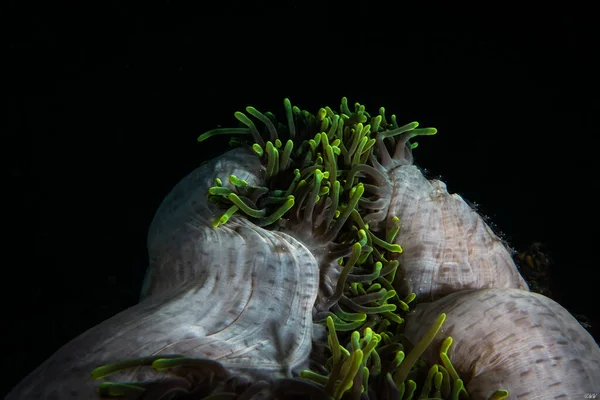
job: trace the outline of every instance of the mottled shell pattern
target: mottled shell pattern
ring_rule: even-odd
[[[97,398],[96,382],[86,377],[110,378],[98,387],[101,395],[135,399],[222,396],[226,398],[400,399],[421,398],[460,399],[528,399],[571,398],[600,390],[600,349],[581,325],[560,305],[543,296],[530,292],[503,242],[459,195],[449,194],[443,181],[426,179],[412,161],[413,137],[436,134],[433,128],[417,129],[417,122],[399,126],[393,115],[388,122],[383,108],[373,117],[358,103],[352,112],[344,97],[339,113],[326,106],[313,115],[284,101],[286,126],[279,123],[273,114],[245,108],[259,126],[244,113],[234,114],[244,127],[209,131],[199,138],[200,142],[216,134],[251,135],[253,145],[243,144],[198,168],[175,186],[158,210],[147,235],[150,264],[139,304],[98,325],[66,345],[16,387],[8,398]]]

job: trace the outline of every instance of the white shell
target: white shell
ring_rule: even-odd
[[[438,180],[427,180],[415,165],[402,165],[390,171],[390,179],[393,185],[393,192],[388,212],[388,221],[395,216],[399,217],[401,226],[395,241],[404,251],[396,257],[400,263],[394,286],[404,296],[414,292],[419,300],[431,301],[459,290],[489,288],[516,288],[528,290],[528,286],[518,272],[509,252],[502,242],[492,231],[477,212],[472,209],[458,194],[449,194],[444,183]]]
[[[497,390],[505,389],[509,391],[511,399],[582,399],[586,393],[598,392],[600,385],[600,349],[590,334],[561,305],[542,295],[517,289],[485,289],[454,293],[434,302],[421,304],[407,317],[405,334],[414,344],[421,339],[442,312],[446,313],[447,317],[438,335],[425,353],[425,358],[432,363],[440,363],[439,352],[441,341],[448,336],[453,337],[453,344],[449,352],[451,361],[466,385],[467,390],[472,400],[486,399]]]

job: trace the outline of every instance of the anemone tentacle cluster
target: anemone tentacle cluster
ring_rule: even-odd
[[[414,137],[437,134],[435,128],[419,128],[416,121],[400,126],[392,114],[388,119],[382,106],[374,116],[356,102],[352,111],[344,97],[338,112],[327,106],[312,114],[284,101],[284,119],[249,107],[234,114],[242,127],[214,129],[199,136],[201,142],[215,135],[231,135],[233,149],[196,169],[173,188],[158,210],[147,235],[150,261],[140,303],[103,323],[66,345],[18,386],[8,398],[48,398],[74,395],[78,398],[115,397],[133,399],[205,398],[210,399],[492,399],[514,398],[525,399],[570,398],[599,390],[600,381],[600,350],[592,338],[560,305],[541,295],[530,292],[503,243],[459,195],[449,194],[443,181],[426,179],[413,163]],[[83,355],[77,361],[69,357],[76,350]]]

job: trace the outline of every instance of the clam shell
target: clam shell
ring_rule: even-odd
[[[393,188],[387,219],[397,216],[400,220],[400,232],[394,241],[403,248],[403,253],[395,255],[400,264],[394,283],[395,288],[404,296],[414,292],[418,300],[431,301],[460,290],[490,288],[516,288],[528,291],[528,286],[519,273],[508,250],[499,237],[495,235],[479,214],[468,205],[460,195],[448,193],[446,186],[441,180],[427,180],[415,165],[402,165],[392,170],[389,175]]]
[[[441,341],[450,335],[453,339],[453,345],[449,352],[452,363],[465,383],[471,400],[488,399],[496,390],[507,389],[513,399],[582,399],[586,393],[597,392],[600,385],[600,349],[592,337],[567,310],[552,300],[542,295],[517,289],[483,289],[457,292],[431,303],[420,304],[406,319],[406,336],[414,343],[418,342],[441,312],[447,313],[446,321],[424,355],[425,359],[433,363],[440,363],[439,352]]]

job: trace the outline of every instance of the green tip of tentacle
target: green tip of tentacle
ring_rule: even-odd
[[[141,397],[146,391],[146,389],[140,386],[133,384],[126,383],[108,382],[102,382],[97,389],[98,393],[102,396],[109,397],[117,397],[131,399],[137,399]]]
[[[200,371],[209,371],[215,377],[221,379],[228,376],[228,370],[220,363],[210,359],[186,357],[175,357],[173,358],[159,358],[152,362],[152,368],[158,371],[168,370],[173,368],[182,367],[189,369],[194,369]]]
[[[416,299],[416,294],[414,293],[412,293],[408,295],[404,301],[407,305],[408,304],[412,302]]]
[[[288,199],[276,210],[270,215],[266,217],[257,219],[256,224],[259,226],[266,226],[270,225],[274,223],[278,220],[288,211],[294,206],[294,196],[288,196]]]
[[[169,359],[182,357],[179,355],[159,355],[157,356],[152,356],[130,359],[111,364],[104,365],[97,368],[92,371],[90,375],[91,379],[101,379],[108,376],[121,371],[141,366],[145,366],[152,365],[156,360],[161,359]]]
[[[490,396],[489,400],[501,400],[509,398],[509,392],[506,390],[499,390],[495,392]]]
[[[202,142],[208,139],[213,136],[222,135],[237,135],[242,134],[244,135],[251,134],[250,130],[246,128],[218,128],[206,132],[198,137],[197,141]]]
[[[214,228],[218,227],[218,226],[226,223],[239,209],[239,207],[235,205],[234,205],[230,207],[229,207],[227,211],[223,214],[222,215],[217,217],[213,220],[212,225]]]
[[[234,117],[243,124],[246,125],[249,129],[254,139],[254,141],[264,146],[264,142],[261,136],[253,122],[244,114],[240,112],[235,112]]]
[[[266,214],[266,210],[264,209],[257,210],[252,208],[244,203],[235,193],[231,193],[226,197],[245,213],[251,217],[256,218],[263,218]]]
[[[262,157],[264,155],[264,151],[260,145],[256,143],[252,145],[253,152],[254,151],[259,157]]]
[[[434,324],[425,336],[415,346],[400,366],[395,372],[393,376],[394,382],[398,385],[405,381],[411,368],[412,368],[417,360],[424,352],[433,340],[434,339],[446,318],[446,314],[442,313],[437,319]]]
[[[380,133],[382,136],[387,138],[397,136],[406,132],[410,131],[415,132],[415,129],[419,126],[418,122],[415,121],[398,128],[386,131]]]

